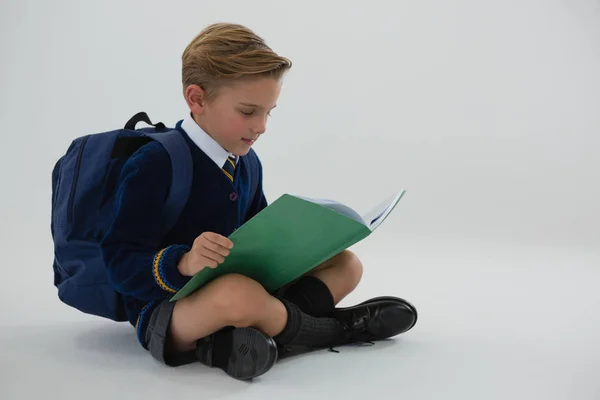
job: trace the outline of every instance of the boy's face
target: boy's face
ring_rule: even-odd
[[[228,151],[239,156],[245,155],[258,137],[266,131],[266,126],[270,111],[275,107],[281,88],[281,81],[270,78],[260,78],[249,81],[238,82],[233,85],[220,88],[216,96],[207,103],[203,98],[203,90],[197,86],[193,85],[186,90],[186,97],[192,113],[199,126]]]

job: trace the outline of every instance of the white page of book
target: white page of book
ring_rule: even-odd
[[[387,217],[395,207],[405,192],[405,190],[401,190],[400,192],[388,198],[369,211],[363,214],[362,218],[365,222],[365,224],[372,231],[376,229]]]
[[[352,219],[366,226],[367,225],[365,221],[361,216],[361,215],[354,210],[352,208],[334,200],[315,198],[311,198],[296,196],[301,199],[315,203],[327,208],[331,209]]]

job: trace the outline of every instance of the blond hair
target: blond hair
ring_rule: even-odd
[[[189,44],[185,49],[182,56],[182,80],[184,93],[188,85],[199,85],[205,92],[205,97],[209,101],[216,95],[220,87],[243,79],[264,76],[280,79],[291,67],[292,63],[289,59],[278,55],[267,45],[264,40],[248,28],[240,24],[224,23],[215,23],[202,30]]]

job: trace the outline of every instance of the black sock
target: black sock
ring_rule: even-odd
[[[308,275],[301,278],[295,283],[290,286],[285,292],[282,297],[297,305],[303,312],[316,317],[322,317],[329,316],[335,309],[334,300],[330,290],[324,282],[318,278],[313,276]]]
[[[318,348],[335,345],[339,340],[342,334],[342,326],[336,319],[323,317],[318,318],[309,315],[303,312],[293,303],[283,298],[279,298],[286,308],[288,315],[288,321],[283,331],[273,338],[277,344],[283,346],[294,345],[314,347]]]

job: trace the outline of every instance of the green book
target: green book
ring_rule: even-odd
[[[348,206],[332,200],[314,199],[284,194],[240,227],[229,236],[234,245],[225,261],[216,268],[205,268],[192,277],[188,283],[172,297],[171,302],[187,296],[215,278],[230,273],[238,273],[249,277],[259,282],[268,291],[274,291],[301,276],[315,267],[370,235],[387,217],[405,193],[404,189],[361,216]]]

